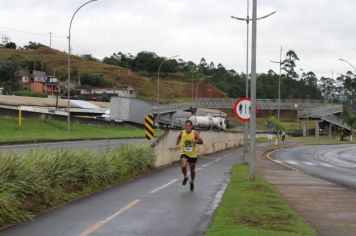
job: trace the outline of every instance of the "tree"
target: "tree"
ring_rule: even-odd
[[[349,114],[344,117],[344,121],[351,127],[351,139],[353,135],[353,129],[356,129],[356,115],[350,114]]]
[[[16,64],[11,62],[8,62],[0,64],[0,86],[4,88],[4,93],[7,94],[11,94],[11,93],[19,88],[19,82],[16,77],[15,73],[16,69]]]
[[[9,42],[5,44],[5,48],[16,49],[17,47],[17,45],[13,42]]]
[[[153,73],[158,71],[159,66],[161,62],[164,59],[159,58],[156,53],[153,52],[143,51],[137,54],[133,62],[133,69],[137,71],[145,71]]]
[[[110,82],[104,79],[102,75],[93,74],[87,73],[83,73],[81,76],[81,85],[84,87],[90,86],[97,87],[101,87],[110,86],[111,84]]]
[[[129,53],[127,54],[121,53],[123,52],[117,52],[119,53],[114,53],[109,57],[105,57],[102,61],[105,63],[117,66],[133,69],[133,62],[135,58],[134,56]]]
[[[356,96],[356,77],[353,73],[349,71],[344,78],[344,87],[346,95],[348,101],[352,101],[355,100]]]
[[[282,71],[283,69],[286,73],[286,76],[292,78],[297,78],[298,76],[294,69],[296,66],[296,61],[300,60],[299,59],[297,55],[293,50],[289,50],[286,54],[286,56],[282,63]]]
[[[45,47],[44,46],[43,44],[30,41],[29,40],[29,44],[24,46],[24,49],[27,50],[35,50],[41,47]]]
[[[304,80],[306,84],[307,85],[317,86],[317,84],[318,80],[314,72],[310,71],[308,73],[304,73],[303,71],[302,80]]]
[[[334,80],[330,78],[326,77],[321,77],[320,82],[320,86],[322,94],[326,99],[333,99],[335,95],[336,88],[334,84]]]
[[[95,59],[91,54],[84,54],[80,56],[82,57],[81,58],[85,60],[98,62],[99,61],[96,57]]]

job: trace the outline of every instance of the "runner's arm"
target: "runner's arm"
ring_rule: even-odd
[[[180,141],[181,141],[182,133],[181,131],[179,135],[177,138],[176,145],[179,145]]]
[[[203,144],[203,141],[198,132],[195,132],[195,142],[198,144]]]

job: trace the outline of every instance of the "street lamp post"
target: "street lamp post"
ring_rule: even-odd
[[[239,17],[231,16],[232,19],[243,21],[246,21],[247,25],[247,29],[246,50],[246,80],[245,84],[246,90],[246,98],[250,97],[249,96],[248,90],[249,86],[249,80],[248,82],[249,76],[249,69],[248,71],[249,63],[249,24],[252,19],[249,16],[249,1],[251,0],[247,0],[247,16],[248,17],[244,18]],[[245,122],[244,127],[244,150],[243,154],[244,156],[244,160],[248,159],[247,158],[248,148],[248,124],[249,123]],[[275,11],[271,13],[262,17],[256,19],[259,20],[265,18],[275,13]]]
[[[67,100],[68,111],[67,128],[68,134],[70,131],[70,64],[71,46],[71,28],[73,20],[77,12],[83,7],[88,4],[98,0],[91,0],[83,4],[78,8],[77,9],[72,16],[69,27],[68,42],[68,82],[67,86],[68,92],[68,96]]]
[[[339,60],[344,62],[351,66],[355,71],[356,73],[356,67],[354,66],[348,61],[344,59],[342,59],[340,58]],[[351,125],[351,134],[350,139],[352,142],[353,138],[353,134],[352,136],[353,128]]]
[[[342,59],[340,58],[339,60],[344,62],[351,66],[356,72],[356,67],[354,66],[348,61],[344,59]]]
[[[282,60],[282,47],[281,45],[280,52],[280,60],[278,62],[276,61],[271,61],[272,63],[278,63],[279,65],[279,73],[278,90],[278,107],[277,116],[278,124],[280,121],[280,102],[281,86],[281,76]],[[276,144],[278,144],[279,138],[279,130],[277,130]]]
[[[160,64],[158,69],[157,82],[157,106],[158,110],[157,117],[157,128],[158,126],[159,111],[160,99],[160,86],[159,88],[160,84],[160,71],[164,63],[169,60],[179,56],[180,55],[177,55],[170,57],[166,59],[165,57],[162,62]]]

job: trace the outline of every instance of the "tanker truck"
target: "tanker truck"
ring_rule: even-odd
[[[189,120],[191,120],[194,126],[198,129],[215,129],[222,130],[226,131],[226,123],[225,118],[221,117],[203,116],[196,116],[194,115],[189,117]]]

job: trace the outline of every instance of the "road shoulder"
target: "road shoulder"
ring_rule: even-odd
[[[303,218],[317,231],[319,235],[356,235],[356,191],[351,189],[346,188],[341,185],[330,182],[281,165],[266,158],[265,153],[269,147],[265,147],[258,150],[257,167],[257,172],[264,178],[274,185],[286,200],[296,211]]]

